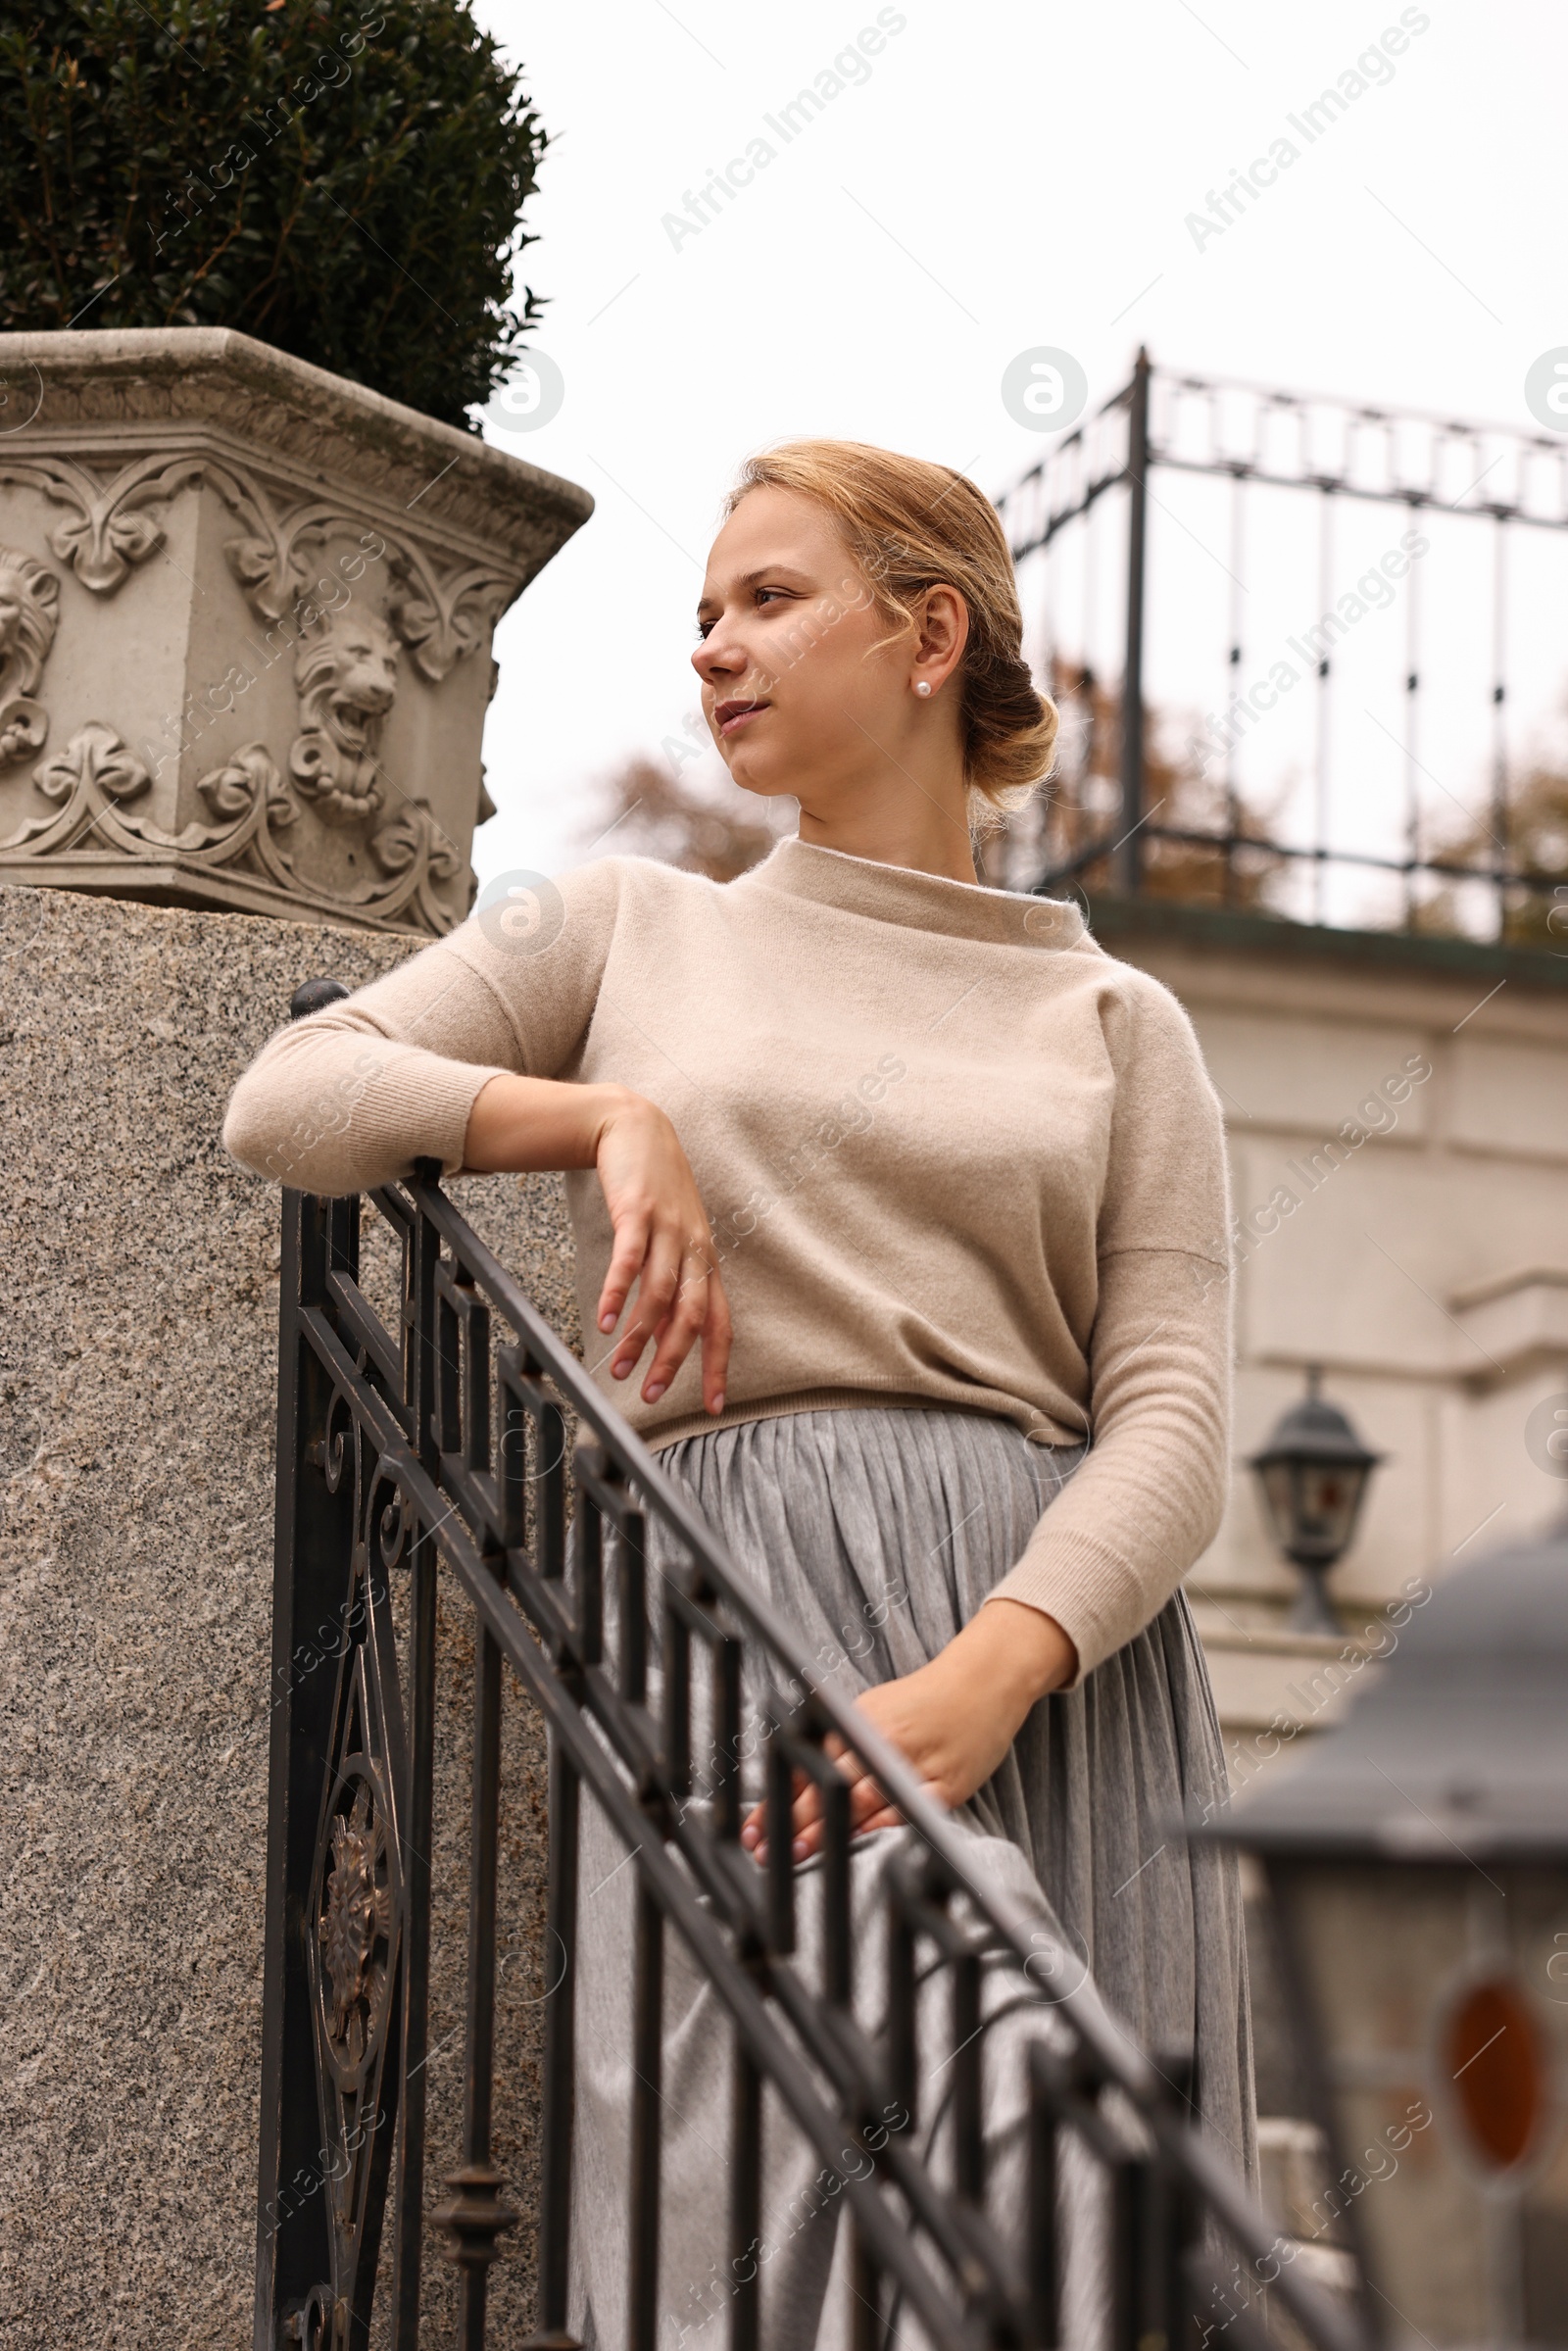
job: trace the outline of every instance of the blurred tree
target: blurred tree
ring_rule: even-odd
[[[602,841],[604,854],[646,856],[721,882],[732,880],[764,857],[780,838],[794,829],[797,811],[794,800],[764,801],[744,793],[727,779],[706,792],[650,758],[635,758],[613,773],[602,787],[589,822],[583,827],[583,848],[596,848]]]
[[[164,0],[156,16],[137,0],[11,0],[0,26],[0,329],[213,325],[236,328],[458,426],[512,368],[539,307],[531,290],[513,308],[510,265],[530,239],[518,224],[547,139],[521,86],[464,0]]]
[[[1484,869],[1497,863],[1540,881],[1540,887],[1508,890],[1500,935],[1507,944],[1552,948],[1568,954],[1568,768],[1544,756],[1532,762],[1521,777],[1510,781],[1506,822],[1500,842],[1490,810],[1428,849],[1444,860]],[[1460,895],[1472,886],[1451,883],[1435,891],[1418,906],[1412,927],[1424,932],[1452,935],[1466,931]]]
[[[629,761],[603,784],[581,832],[582,847],[646,856],[726,882],[757,863],[797,822],[794,801],[762,802],[722,778],[702,786],[646,756]],[[1067,862],[1079,850],[1116,830],[1113,820],[1118,802],[1119,717],[1116,697],[1086,672],[1063,673],[1054,682],[1063,719],[1055,773],[1028,805],[986,833],[977,845],[977,871],[991,885],[1025,889],[1044,871]],[[1150,896],[1267,910],[1267,881],[1286,861],[1260,847],[1239,851],[1227,892],[1224,857],[1201,846],[1151,841],[1145,882]],[[1152,740],[1147,759],[1149,801],[1159,806],[1155,821],[1184,830],[1222,832],[1229,807],[1223,781],[1207,775],[1195,753],[1160,750]],[[1244,805],[1236,812],[1243,841],[1264,839],[1267,818]],[[1078,876],[1090,894],[1110,888],[1108,858],[1101,858]]]
[[[1146,713],[1146,831],[1144,890],[1151,897],[1268,912],[1271,882],[1287,861],[1263,847],[1276,810],[1259,808],[1231,791],[1193,745],[1178,745],[1176,723],[1152,710]],[[1121,722],[1118,691],[1089,669],[1056,661],[1048,687],[1062,716],[1055,769],[1032,805],[1008,821],[1006,841],[987,844],[987,873],[1026,888],[1040,873],[1063,866],[1097,841],[1119,838]],[[1154,827],[1220,836],[1233,831],[1244,845],[1231,856],[1201,844],[1160,840]],[[1113,888],[1109,855],[1081,868],[1075,879],[1090,897]]]

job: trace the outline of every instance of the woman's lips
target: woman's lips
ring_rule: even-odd
[[[715,709],[714,716],[721,736],[729,736],[767,708],[766,702],[731,700],[720,704]]]

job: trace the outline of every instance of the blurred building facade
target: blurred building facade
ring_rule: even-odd
[[[1339,931],[1175,904],[1105,901],[1092,909],[1101,944],[1169,985],[1191,1012],[1225,1110],[1231,1156],[1237,1367],[1235,1465],[1231,1502],[1218,1538],[1190,1577],[1231,1751],[1247,1777],[1283,1747],[1269,1733],[1278,1716],[1308,1730],[1335,1718],[1349,1680],[1338,1643],[1287,1630],[1297,1579],[1272,1545],[1246,1463],[1318,1365],[1325,1390],[1386,1460],[1374,1474],[1356,1537],[1328,1586],[1350,1641],[1365,1641],[1411,1587],[1481,1550],[1540,1529],[1561,1508],[1568,1456],[1568,955],[1446,939]]]

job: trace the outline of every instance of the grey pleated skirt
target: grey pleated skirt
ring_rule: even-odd
[[[1143,1631],[1074,1690],[1037,1704],[995,1777],[953,1819],[970,1841],[976,1875],[1023,1899],[1084,1963],[1109,2011],[1146,2051],[1195,2053],[1200,2118],[1241,2171],[1253,2174],[1255,2132],[1242,1901],[1234,1858],[1173,1837],[1169,1824],[1191,1802],[1222,1799],[1226,1767],[1205,1668],[1185,1595],[1178,1593]],[[947,1645],[1021,1554],[1039,1518],[1083,1457],[1083,1448],[1043,1448],[1002,1418],[939,1407],[848,1408],[776,1416],[694,1436],[663,1449],[660,1465],[687,1486],[735,1561],[794,1627],[813,1671],[847,1694],[913,1671]],[[624,2340],[633,1872],[595,1805],[584,1805],[572,2321],[593,2351]],[[723,2351],[731,2293],[725,2236],[730,2038],[722,2010],[671,1935],[665,1964],[660,2351]],[[763,2351],[821,2351],[848,2340],[847,2233],[808,2190],[820,2166],[771,2097],[765,2103],[761,2273]],[[856,1932],[874,1936],[886,1865],[911,1833],[894,1829],[854,1846]],[[1092,2351],[1100,2336],[1087,2203],[1081,2228],[1072,2340]],[[986,2128],[999,2151],[1019,2120],[1004,2063],[987,2063],[1000,2104]],[[809,1938],[812,1863],[801,1869],[803,1939]]]

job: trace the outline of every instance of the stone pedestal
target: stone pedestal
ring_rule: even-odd
[[[407,943],[344,930],[0,888],[0,1232],[8,1284],[0,1333],[0,1769],[5,1783],[0,1929],[6,1989],[0,2027],[0,2336],[47,2351],[203,2351],[250,2342],[253,2293],[267,1790],[279,1198],[221,1152],[218,1129],[229,1087],[309,976],[361,984],[398,961]],[[543,1740],[535,1716],[513,1691],[504,1760],[496,2160],[524,2218],[492,2278],[493,2344],[520,2343],[531,2319],[534,2103],[545,1843]],[[471,1610],[443,1604],[433,1928],[428,2203],[459,2161]],[[459,1202],[559,1328],[574,1337],[570,1248],[556,1177],[461,1183]],[[454,2275],[431,2233],[426,2271],[432,2339],[455,2339]]]
[[[468,911],[472,828],[490,812],[479,760],[495,621],[593,509],[586,491],[361,387],[235,332],[193,328],[0,335],[0,379],[8,393],[0,438],[0,877],[161,903],[236,908],[436,936]]]

